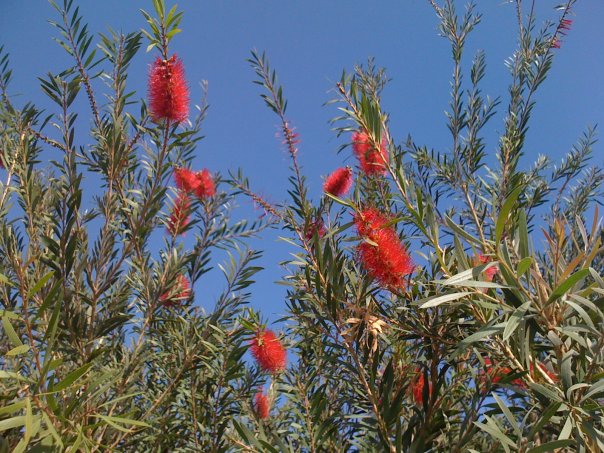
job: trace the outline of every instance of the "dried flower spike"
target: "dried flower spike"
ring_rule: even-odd
[[[276,373],[283,370],[286,365],[287,353],[280,341],[271,330],[259,330],[251,341],[251,353],[263,370],[272,373]]]
[[[369,208],[355,215],[354,220],[358,233],[366,240],[359,244],[357,249],[361,263],[370,275],[378,280],[383,286],[392,288],[403,287],[405,283],[405,276],[410,275],[414,269],[412,261],[405,247],[401,242],[397,233],[392,226],[386,226],[390,219],[374,208]]]
[[[270,403],[268,397],[260,390],[255,396],[254,401],[255,411],[258,417],[263,420],[268,418],[270,413]]]
[[[325,193],[328,193],[337,197],[342,197],[349,191],[352,185],[353,181],[352,169],[349,167],[343,167],[337,169],[326,178],[323,188]]]
[[[353,151],[359,161],[362,170],[365,174],[369,175],[384,174],[389,160],[389,155],[387,151],[385,138],[382,139],[381,145],[379,150],[372,146],[368,134],[363,131],[355,131],[352,136],[352,145]]]
[[[176,122],[180,122],[187,119],[189,111],[189,90],[185,79],[183,62],[175,54],[170,58],[164,61],[158,57],[152,65],[150,71],[148,88],[150,113],[153,120],[158,121],[165,119]]]
[[[167,291],[160,296],[160,302],[165,306],[172,307],[183,301],[188,299],[191,295],[191,285],[189,279],[183,275],[179,275],[176,279],[175,285],[172,289]]]
[[[176,236],[182,233],[189,223],[189,214],[191,205],[191,201],[187,193],[183,191],[179,191],[173,206],[171,214],[167,224],[167,229],[171,236]]]

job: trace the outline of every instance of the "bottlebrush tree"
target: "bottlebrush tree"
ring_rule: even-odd
[[[484,97],[480,85],[486,70],[484,54],[478,52],[468,66],[464,44],[481,17],[471,6],[459,17],[452,0],[430,3],[452,50],[454,68],[448,122],[452,142],[448,153],[397,138],[380,103],[386,74],[371,63],[343,75],[337,87],[335,130],[348,144],[357,166],[336,168],[326,177],[321,200],[312,200],[299,160],[298,137],[286,115],[284,91],[264,54],[253,52],[250,60],[267,106],[277,114],[291,159],[291,200],[275,205],[263,200],[240,171],[223,178],[211,169],[191,167],[206,109],[203,101],[192,116],[188,100],[196,98],[186,79],[186,63],[169,51],[183,14],[157,0],[142,32],[100,35],[97,47],[72,0],[57,4],[59,42],[73,59],[73,67],[39,80],[57,109],[46,116],[31,103],[17,108],[10,95],[8,55],[0,54],[0,136],[3,179],[0,202],[0,294],[3,335],[0,339],[0,451],[406,451],[604,451],[604,356],[604,232],[599,218],[604,170],[591,160],[596,132],[590,128],[557,166],[544,157],[530,167],[520,165],[535,98],[571,25],[572,0],[559,7],[559,21],[538,26],[535,10],[517,2],[519,46],[508,62],[511,75],[505,121],[494,160],[486,154],[485,137],[500,101]],[[282,228],[297,251],[282,281],[289,286],[284,332],[268,329],[257,312],[246,306],[259,252],[246,248],[246,239],[267,227]],[[226,248],[225,289],[209,314],[199,308],[195,286],[216,262],[213,250]],[[128,85],[129,64],[145,40],[151,55],[147,104],[133,115],[134,93]],[[230,221],[235,198],[251,198],[269,214],[261,221]],[[88,97],[92,143],[76,134],[73,103],[78,96]],[[101,188],[90,207],[83,202],[82,179],[97,178]],[[108,102],[99,103],[97,81],[103,81]],[[40,155],[46,148],[60,157],[45,164]],[[51,123],[61,132],[56,138],[44,132]],[[186,247],[182,234],[192,235],[193,247]]]

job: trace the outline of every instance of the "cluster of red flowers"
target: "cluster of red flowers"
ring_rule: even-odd
[[[177,304],[190,298],[191,294],[191,284],[188,278],[183,275],[179,275],[176,279],[175,284],[173,288],[167,291],[160,296],[160,302],[165,306],[173,307]]]
[[[484,360],[486,372],[482,372],[479,376],[478,381],[480,384],[484,385],[488,379],[491,383],[495,384],[499,382],[507,376],[513,374],[514,372],[510,367],[494,365],[490,358],[486,357]],[[554,382],[558,382],[558,377],[543,364],[538,362],[538,367]],[[521,378],[516,378],[509,383],[522,389],[526,389],[528,384]],[[530,365],[530,373],[533,378],[540,381],[540,373],[536,373],[532,362]]]
[[[190,194],[193,194],[202,199],[213,196],[216,192],[215,185],[210,172],[206,169],[196,172],[186,168],[176,168],[174,171],[174,177],[178,190],[178,194],[173,207],[167,226],[169,233],[173,236],[181,234],[189,223],[189,216],[191,204]]]
[[[307,241],[311,241],[313,239],[315,232],[321,239],[325,235],[326,231],[324,223],[322,218],[318,218],[318,219],[309,223],[305,229],[305,237]]]
[[[287,353],[280,341],[276,336],[272,330],[259,330],[251,341],[251,345],[250,349],[253,356],[263,370],[272,373],[276,373],[285,369],[287,358]]]
[[[494,277],[499,271],[498,267],[495,265],[496,266],[492,266],[485,270],[485,274],[486,280],[490,282],[492,281]],[[480,254],[475,257],[475,263],[476,265],[489,263],[491,260],[487,257],[481,254]]]
[[[560,23],[559,28],[558,26],[557,34],[564,36],[566,36],[567,33],[570,29],[572,25],[573,21],[570,19],[563,19]],[[561,46],[561,41],[556,34],[555,36],[554,34],[551,45],[552,48],[559,49]]]
[[[270,403],[268,397],[260,390],[256,394],[254,399],[254,403],[256,413],[259,419],[266,419],[269,417],[270,409]]]
[[[187,193],[194,193],[198,198],[203,199],[215,195],[216,191],[214,181],[210,172],[206,169],[196,172],[189,169],[180,167],[175,169],[174,174],[175,181],[178,189]]]
[[[386,172],[389,156],[386,146],[386,141],[384,137],[382,140],[381,145],[379,150],[371,145],[369,135],[364,131],[355,131],[352,136],[352,145],[353,151],[359,161],[362,170],[365,174],[370,175],[383,174]]]
[[[175,54],[170,58],[164,61],[158,57],[151,67],[148,86],[150,114],[154,121],[159,121],[163,119],[179,122],[186,120],[189,112],[189,90],[185,79],[183,62]]]
[[[349,167],[342,167],[337,169],[326,178],[323,188],[324,192],[339,197],[344,196],[351,188],[353,181],[352,169]]]
[[[360,260],[364,267],[372,277],[376,278],[381,284],[387,287],[400,287],[404,286],[406,276],[413,272],[414,267],[410,257],[405,247],[401,242],[396,230],[388,224],[391,219],[374,208],[368,208],[355,215],[354,220],[359,235],[365,239],[357,248]]]
[[[416,369],[416,378],[412,381],[411,386],[411,391],[413,398],[414,402],[418,405],[423,405],[424,401],[424,390],[426,385],[424,373],[420,369]],[[428,382],[428,397],[431,398],[433,389],[432,382]]]

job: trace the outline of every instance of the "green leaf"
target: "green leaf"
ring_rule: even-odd
[[[531,257],[527,257],[523,259],[518,263],[517,267],[517,271],[518,277],[521,277],[530,267],[533,261]]]
[[[496,224],[495,233],[495,241],[498,245],[501,241],[502,235],[509,216],[510,212],[515,204],[519,196],[525,188],[522,184],[515,188],[505,201],[499,213]]]
[[[589,269],[582,269],[569,277],[554,290],[548,299],[547,304],[551,303],[559,298],[567,292],[576,284],[580,281],[584,279],[589,273]]]
[[[474,422],[475,425],[492,436],[500,441],[501,443],[513,448],[517,445],[507,436],[500,430],[493,425],[489,425],[477,422]]]
[[[90,369],[93,364],[89,363],[69,373],[63,380],[56,384],[51,386],[49,390],[51,392],[57,392],[61,391],[65,389],[71,385],[78,379],[82,376]]]
[[[23,344],[18,335],[12,326],[7,316],[2,316],[2,323],[4,330],[8,337],[13,347],[17,347]]]
[[[129,425],[147,428],[151,426],[144,422],[137,420],[119,417],[96,414],[95,417],[99,418],[106,422],[115,428],[123,432],[131,432],[134,430],[126,428],[121,425]]]
[[[30,289],[28,293],[28,298],[32,298],[46,283],[50,278],[54,275],[55,271],[51,271],[46,274],[31,288]]]
[[[19,416],[4,420],[0,420],[0,432],[10,429],[22,426],[25,424],[25,416]]]
[[[539,453],[552,452],[557,449],[567,447],[575,444],[575,441],[571,439],[567,439],[563,440],[557,440],[548,442],[537,447],[531,449],[526,452],[528,453]]]
[[[452,301],[457,300],[472,294],[473,293],[467,292],[457,292],[455,293],[451,293],[439,296],[433,296],[416,301],[411,305],[419,305],[419,308],[423,308],[422,309],[435,307],[443,303]]]
[[[529,257],[529,242],[527,221],[525,209],[521,209],[518,213],[518,248],[520,256],[523,259]]]
[[[530,301],[525,303],[516,309],[514,311],[508,320],[502,336],[505,342],[514,332],[520,323],[531,304]]]
[[[7,352],[6,352],[5,356],[13,356],[25,353],[30,350],[30,346],[22,344],[22,345],[15,347]]]

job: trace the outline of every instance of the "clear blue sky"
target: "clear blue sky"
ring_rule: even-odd
[[[276,136],[277,120],[258,97],[258,87],[250,82],[255,77],[246,61],[252,48],[266,51],[285,88],[289,118],[301,135],[300,158],[316,201],[320,195],[322,177],[339,166],[353,162],[348,153],[335,153],[345,138],[337,139],[327,121],[338,113],[333,106],[323,107],[342,71],[373,56],[393,80],[384,92],[384,106],[391,114],[391,133],[399,143],[410,133],[417,143],[446,151],[450,145],[443,112],[447,108],[451,67],[449,43],[437,35],[437,20],[427,0],[383,1],[334,0],[278,1],[180,1],[180,8],[186,12],[181,32],[173,41],[171,49],[183,58],[194,101],[202,95],[197,80],[208,80],[210,109],[194,165],[226,174],[228,169],[244,168],[254,189],[275,203],[285,199],[289,159]],[[580,0],[574,9],[573,28],[557,52],[554,67],[538,96],[524,161],[528,165],[540,153],[559,159],[589,124],[604,124],[604,59],[601,54],[604,43],[604,0]],[[49,104],[38,86],[37,77],[64,69],[69,61],[64,51],[50,39],[58,32],[46,22],[55,12],[45,0],[0,0],[0,42],[11,55],[14,78],[11,91],[44,107]],[[513,4],[498,0],[480,0],[477,5],[484,18],[468,44],[468,61],[477,48],[487,51],[487,74],[482,92],[505,99],[509,78],[503,61],[512,54],[515,42],[515,14]],[[291,247],[277,241],[273,231],[252,245],[266,250],[262,265],[266,268],[253,288],[253,304],[272,320],[285,312],[284,289],[272,283],[284,274],[277,263],[288,258]],[[108,26],[127,32],[145,26],[139,7],[152,11],[151,2],[115,0],[76,1],[93,31],[106,31]],[[129,89],[138,89],[140,98],[145,96],[148,67],[154,55],[142,51],[131,67]],[[208,309],[219,288],[203,280],[196,286],[197,302]],[[502,132],[504,106],[490,123],[490,132]],[[539,7],[549,18],[558,0],[538,0]],[[603,144],[596,145],[596,154],[601,164]],[[80,121],[87,121],[88,112],[83,109]],[[457,2],[461,11],[466,1]]]

